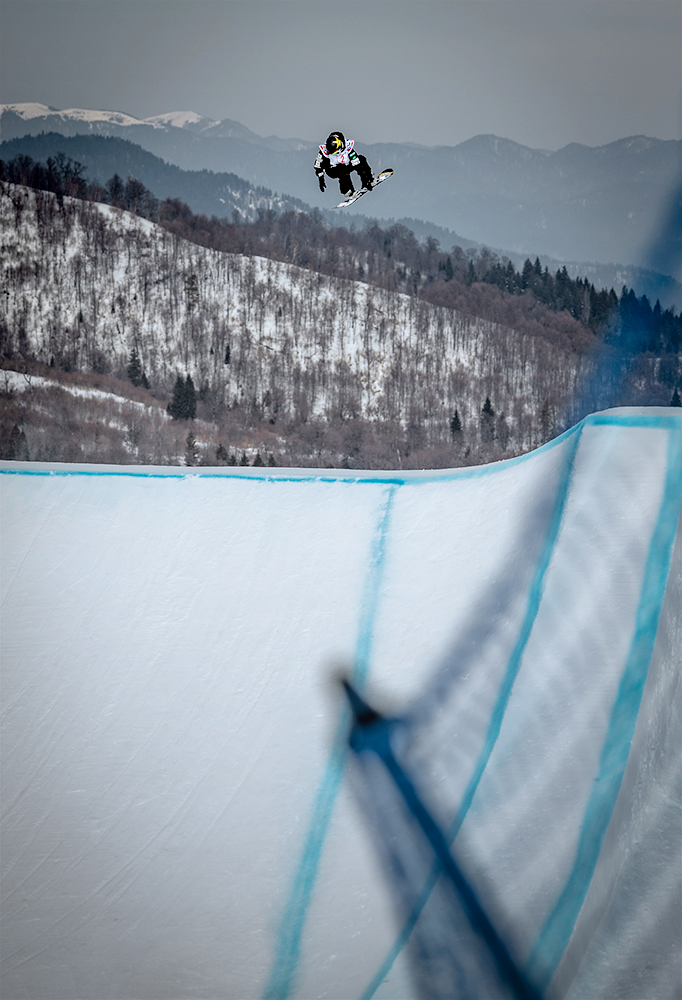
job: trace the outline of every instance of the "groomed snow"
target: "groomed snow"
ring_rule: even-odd
[[[347,724],[331,678],[341,665],[353,670],[372,701],[408,719],[411,762],[446,827],[460,810],[454,849],[473,880],[494,897],[520,955],[549,996],[657,1000],[680,996],[680,726],[682,411],[651,408],[599,413],[535,453],[493,466],[412,474],[101,467],[4,463],[0,468],[2,552],[3,996],[17,1000],[171,1000],[274,997],[415,998],[386,881],[347,781],[353,763],[332,750]]]

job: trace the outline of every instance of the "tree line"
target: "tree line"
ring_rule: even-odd
[[[104,186],[88,183],[83,166],[60,153],[43,164],[21,154],[7,162],[0,160],[0,179],[68,196],[109,204],[160,224],[170,232],[206,248],[233,253],[259,255],[333,276],[369,282],[385,289],[416,295],[434,304],[456,309],[553,341],[580,352],[594,348],[595,339],[618,347],[629,356],[650,352],[657,356],[682,351],[682,316],[623,286],[619,296],[614,290],[598,289],[585,278],[571,279],[565,266],[553,273],[527,258],[520,272],[508,258],[501,258],[488,249],[464,251],[456,246],[446,253],[432,236],[420,243],[412,231],[400,224],[384,229],[370,219],[360,228],[334,228],[324,222],[320,213],[259,211],[257,220],[245,220],[235,211],[231,220],[197,214],[176,197],[160,201],[137,179],[114,174]]]

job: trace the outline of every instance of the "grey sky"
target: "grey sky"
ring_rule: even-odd
[[[479,133],[494,133],[534,147],[555,149],[572,141],[598,145],[634,134],[680,139],[681,99],[682,4],[675,0],[348,0],[2,0],[0,100],[5,103],[34,101],[54,106],[117,109],[138,117],[189,109],[215,119],[232,118],[262,135],[296,136],[316,142],[334,127],[362,142],[411,142],[453,145]]]

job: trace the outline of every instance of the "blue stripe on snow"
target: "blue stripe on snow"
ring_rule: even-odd
[[[662,502],[648,552],[633,637],[610,718],[597,774],[587,804],[579,837],[573,867],[563,890],[540,934],[527,965],[528,974],[544,990],[552,979],[570,939],[581,908],[587,895],[623,778],[654,646],[668,578],[682,499],[682,435],[678,420],[669,433],[666,478]],[[659,427],[661,423],[652,421],[646,426]]]
[[[657,525],[651,542],[638,615],[635,637],[628,661],[634,668],[633,654],[641,654],[648,643],[649,651],[643,678],[627,677],[627,666],[621,684],[622,703],[611,718],[615,731],[609,733],[602,755],[600,777],[611,776],[610,798],[602,796],[598,780],[588,805],[574,870],[554,912],[547,922],[528,964],[529,977],[543,989],[552,977],[571,936],[580,907],[587,893],[604,835],[613,810],[625,765],[660,615],[682,496],[682,422],[678,415],[604,413],[591,415],[550,444],[556,444],[584,426],[615,426],[659,429],[669,431],[668,466],[665,493]],[[370,1000],[389,972],[409,938],[436,882],[438,872],[434,871],[380,968],[361,996],[361,1000]],[[490,723],[485,746],[450,832],[453,840],[463,821],[490,755],[488,745],[491,738],[497,739],[499,727]],[[610,747],[611,739],[619,742],[621,755],[626,754],[619,776],[613,769],[617,762],[616,746]],[[505,681],[493,715],[494,719],[504,697]],[[520,648],[512,654],[510,664],[524,650]],[[622,738],[630,726],[630,738],[623,745]],[[617,731],[629,713],[623,731]],[[558,498],[563,513],[565,498]],[[546,547],[541,558],[542,563],[549,552]],[[594,856],[591,868],[584,863]],[[582,865],[582,881],[578,872],[578,865]]]
[[[557,446],[577,432],[575,447],[584,426],[649,427],[672,432],[665,495],[648,558],[633,644],[613,711],[600,765],[600,775],[586,809],[574,870],[537,943],[531,962],[540,978],[551,977],[568,942],[590,882],[622,778],[656,632],[679,511],[682,474],[679,415],[607,413],[593,415],[536,451],[491,465],[438,472],[427,472],[354,475],[274,474],[270,471],[177,471],[159,472],[85,467],[41,468],[13,463],[0,466],[0,475],[119,477],[150,479],[201,479],[302,483],[351,483],[386,486],[388,494],[373,546],[356,649],[355,682],[361,687],[368,671],[374,617],[376,613],[390,512],[396,487],[487,476],[533,458],[537,453]],[[265,997],[285,999],[289,995],[298,961],[303,925],[312,892],[323,845],[343,773],[347,722],[342,720],[315,803],[313,816],[295,882],[281,923],[279,948]],[[537,611],[533,603],[541,597],[545,557],[551,557],[551,549],[544,551],[532,583],[526,617],[490,722],[485,745],[451,833],[454,838],[470,804],[496,740],[515,675]],[[418,917],[417,911],[412,922],[404,927],[391,952],[362,998],[369,1000],[404,946]],[[427,884],[419,913],[431,890]],[[565,497],[558,503],[563,513]]]
[[[346,759],[347,741],[350,717],[347,711],[340,721],[322,782],[318,790],[306,839],[291,891],[280,922],[277,948],[268,984],[264,993],[264,1000],[286,1000],[292,989],[300,955],[302,933],[316,878],[322,850],[341,783]],[[353,681],[359,688],[363,688],[369,668],[375,619],[378,606],[386,552],[386,545],[396,488],[393,484],[385,493],[372,543],[369,568],[362,597],[359,626],[354,659]]]
[[[559,482],[553,510],[548,525],[541,553],[531,581],[525,613],[517,639],[509,659],[495,705],[489,723],[484,744],[454,820],[448,832],[449,843],[454,840],[468,812],[498,738],[504,715],[539,608],[544,586],[545,576],[552,557],[561,526],[572,479],[575,458],[584,425],[584,421],[568,432],[574,436],[568,452]],[[392,967],[396,959],[407,942],[440,874],[440,869],[436,867],[431,873],[420,894],[419,898],[382,965],[363,993],[360,1000],[370,1000]]]

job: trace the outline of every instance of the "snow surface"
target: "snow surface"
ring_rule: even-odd
[[[680,996],[680,724],[682,412],[651,407],[598,413],[533,454],[496,465],[444,472],[343,474],[335,471],[188,470],[5,463],[0,467],[2,560],[3,996],[15,1000],[185,1000],[189,998],[415,998],[387,884],[348,782],[354,766],[338,749],[348,721],[330,678],[343,665],[352,670],[372,701],[405,717],[409,759],[446,827],[459,830],[452,848],[486,899],[491,899],[523,962],[551,997],[659,999]]]
[[[0,104],[0,115],[5,111],[11,111],[25,120],[47,116],[57,116],[64,120],[91,122],[108,122],[115,125],[124,126],[150,124],[156,127],[162,127],[161,124],[156,124],[154,119],[141,120],[122,112],[113,111],[75,108],[65,109],[57,109],[38,103],[20,103],[16,104]]]
[[[12,112],[24,120],[28,120],[48,116],[58,116],[64,120],[95,122],[108,122],[119,126],[142,125],[150,125],[156,128],[168,126],[182,128],[203,122],[208,126],[220,123],[191,111],[181,112],[171,112],[142,119],[138,119],[125,113],[114,111],[76,108],[58,109],[38,103],[0,104],[0,115],[5,111]]]
[[[25,120],[29,120],[33,118],[40,117],[47,115],[60,114],[59,110],[43,104],[31,102],[26,103],[8,104],[0,104],[0,114],[6,111],[12,112]]]
[[[160,115],[147,118],[142,121],[146,124],[159,125],[168,125],[181,128],[204,122],[206,125],[219,124],[215,121],[190,110],[185,112],[171,112]]]
[[[56,380],[34,375],[30,375],[11,370],[1,370],[0,375],[0,387],[6,392],[21,392],[30,391],[34,388],[49,389],[60,389],[74,396],[111,401],[119,401],[127,406],[141,410],[147,409],[147,405],[107,391],[90,388],[84,388],[74,385],[62,383]],[[172,419],[164,412],[162,415],[164,419]]]

